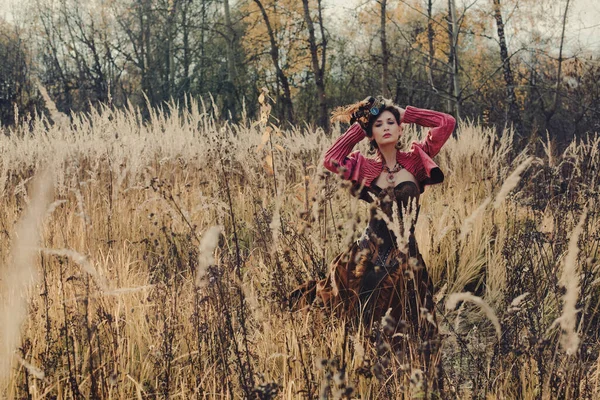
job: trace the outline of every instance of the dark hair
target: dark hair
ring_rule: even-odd
[[[401,123],[401,119],[399,110],[395,107],[391,105],[383,107],[377,115],[371,115],[369,118],[366,128],[366,136],[370,138],[372,137],[372,128],[375,122],[384,111],[388,111],[392,113],[394,116],[397,123],[399,124]]]

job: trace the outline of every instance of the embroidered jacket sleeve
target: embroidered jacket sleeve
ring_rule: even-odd
[[[433,157],[438,154],[441,148],[453,132],[456,122],[454,118],[450,115],[440,112],[408,106],[405,111],[404,118],[402,122],[407,123],[415,123],[422,126],[431,128],[426,136],[421,142],[413,143],[413,148],[418,147],[430,157]]]
[[[326,169],[339,174],[345,179],[350,179],[359,182],[361,181],[361,166],[363,157],[359,151],[352,151],[355,145],[359,143],[366,136],[365,132],[359,124],[355,123],[341,136],[338,138],[324,155],[324,165]]]

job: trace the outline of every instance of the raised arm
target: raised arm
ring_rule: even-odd
[[[324,167],[333,172],[338,173],[345,179],[350,179],[356,176],[356,171],[353,170],[357,167],[358,152],[352,153],[354,146],[360,142],[366,136],[365,132],[359,124],[355,123],[341,136],[337,139],[325,154],[324,159]]]
[[[439,153],[441,148],[453,132],[456,122],[453,116],[441,112],[408,106],[404,113],[402,123],[415,123],[422,126],[431,128],[426,137],[420,142],[416,144],[428,155],[432,157]]]

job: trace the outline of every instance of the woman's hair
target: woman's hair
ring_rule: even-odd
[[[375,122],[384,111],[390,111],[394,116],[399,125],[401,121],[400,113],[391,100],[380,97],[377,100],[384,106],[378,108],[379,112],[374,115],[366,108],[369,106],[369,98],[349,105],[336,108],[332,113],[331,122],[339,121],[340,122],[350,123],[353,115],[362,109],[367,111],[368,116],[368,121],[365,125],[366,134],[368,138],[372,137],[372,127]]]

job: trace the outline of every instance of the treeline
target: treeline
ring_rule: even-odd
[[[370,94],[382,94],[402,105],[410,104],[443,110],[461,118],[468,118],[499,127],[512,123],[524,138],[547,131],[560,140],[600,129],[600,54],[577,48],[565,41],[572,1],[494,0],[464,2],[449,0],[441,4],[432,0],[371,0],[348,12],[333,9],[339,2],[323,0],[24,0],[22,11],[11,23],[0,21],[0,115],[4,126],[44,108],[37,88],[43,84],[61,112],[84,111],[101,103],[123,108],[129,103],[142,108],[159,107],[172,100],[183,106],[187,96],[206,99],[209,106],[216,105],[222,118],[238,121],[244,116],[255,117],[258,111],[258,95],[266,88],[274,103],[272,115],[284,123],[317,125],[328,129],[328,114],[334,107],[361,99]]]

